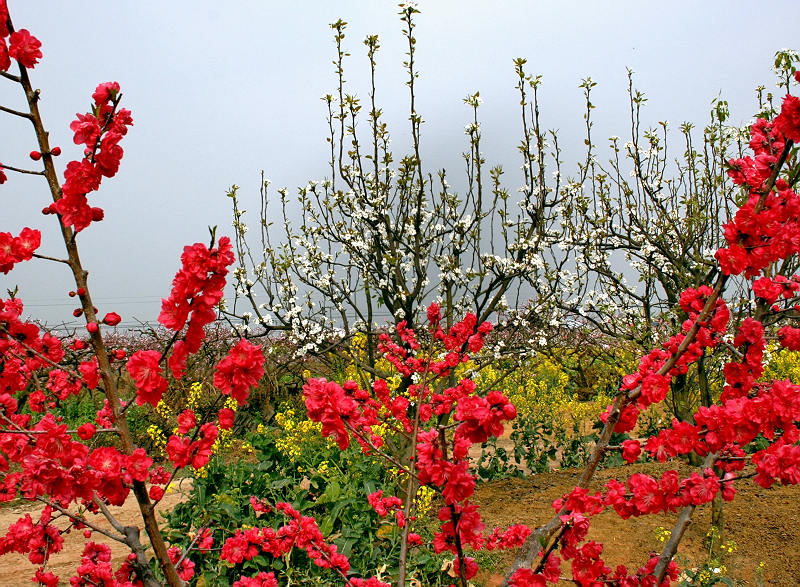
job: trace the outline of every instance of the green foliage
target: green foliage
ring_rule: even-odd
[[[395,575],[400,543],[400,531],[392,520],[382,520],[368,504],[367,495],[381,488],[388,494],[396,492],[397,477],[377,459],[363,454],[357,445],[342,451],[334,444],[322,438],[316,424],[295,417],[293,409],[277,415],[281,428],[258,426],[258,431],[248,439],[255,452],[251,458],[215,458],[204,470],[205,476],[196,478],[188,499],[167,514],[167,538],[171,544],[186,547],[203,527],[212,528],[215,547],[219,548],[238,528],[259,527],[280,527],[289,521],[280,512],[256,513],[248,502],[251,495],[270,504],[288,502],[306,516],[314,516],[325,538],[336,544],[339,550],[350,558],[354,576],[382,574],[385,578]],[[238,577],[271,570],[281,574],[290,584],[339,585],[342,580],[330,571],[315,566],[302,549],[296,549],[280,560],[264,554],[236,565],[225,564],[216,557],[190,557],[198,564],[197,573],[208,585],[228,586]],[[437,585],[441,558],[422,552],[411,556],[411,574],[427,585]]]

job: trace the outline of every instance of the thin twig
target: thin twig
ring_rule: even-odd
[[[37,253],[33,253],[33,257],[45,260],[48,260],[66,264],[70,266],[70,264],[69,260],[53,257]]]
[[[38,171],[28,170],[7,165],[8,164],[3,164],[2,169],[15,172],[22,174],[27,174],[34,175],[45,176],[45,171]]]
[[[36,500],[41,502],[48,506],[52,507],[68,517],[72,520],[88,527],[94,532],[97,532],[106,536],[116,541],[126,544],[126,537],[123,535],[116,535],[88,521],[84,518],[73,513],[53,502],[42,497],[37,497]]]
[[[19,111],[9,108],[0,105],[0,111],[27,119],[31,119],[31,114]]]

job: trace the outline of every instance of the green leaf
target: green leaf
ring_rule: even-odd
[[[293,483],[293,479],[284,478],[275,480],[270,484],[270,488],[275,489],[280,489],[285,487]]]

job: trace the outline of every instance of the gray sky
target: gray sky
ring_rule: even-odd
[[[378,97],[393,133],[396,161],[407,142],[408,102],[402,66],[405,48],[395,1],[374,0],[252,1],[194,1],[39,2],[7,0],[16,28],[27,28],[43,42],[44,58],[32,73],[33,84],[42,90],[41,106],[52,144],[62,146],[61,168],[81,154],[68,127],[76,112],[86,112],[93,89],[101,81],[119,81],[135,124],[122,144],[125,151],[120,173],[89,198],[105,210],[107,218],[79,235],[82,256],[100,312],[117,311],[126,323],[157,318],[161,297],[167,297],[183,245],[208,240],[207,225],[219,225],[221,234],[231,234],[229,201],[224,192],[234,183],[240,186],[245,208],[255,210],[261,169],[278,186],[294,187],[326,176],[325,109],[319,97],[334,90],[334,45],[328,24],[340,18],[349,23],[345,44],[351,54],[344,72],[353,92],[366,101],[368,64],[362,41],[367,34],[380,34]],[[515,171],[520,163],[515,151],[521,135],[512,59],[528,58],[528,73],[543,75],[542,116],[544,127],[559,129],[566,171],[571,173],[583,136],[581,79],[590,76],[599,84],[594,93],[594,135],[602,146],[609,135],[627,136],[626,66],[636,70],[636,84],[650,98],[643,118],[649,125],[665,119],[674,127],[687,120],[704,126],[711,100],[720,95],[730,102],[733,123],[745,123],[756,109],[754,88],[759,84],[775,87],[770,68],[775,50],[796,47],[800,3],[790,0],[767,2],[678,1],[667,3],[631,1],[422,0],[417,18],[418,110],[424,119],[422,156],[427,169],[447,167],[451,178],[459,176],[469,112],[461,99],[478,90],[485,102],[480,112],[487,163]],[[51,323],[71,320],[70,279],[65,266],[35,259],[0,277],[0,294],[18,284],[28,312]],[[49,198],[43,179],[11,175],[0,189],[0,230],[17,234],[25,225],[43,229],[42,254],[64,255],[54,218],[39,215]],[[36,146],[30,125],[4,115],[0,117],[0,162],[30,168],[27,153]],[[22,108],[20,87],[0,78],[0,104]],[[779,23],[763,33],[755,23]]]

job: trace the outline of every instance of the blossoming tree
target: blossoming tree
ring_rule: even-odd
[[[532,342],[512,335],[518,331],[526,332],[529,321],[542,328],[540,304],[519,314],[515,308],[525,306],[535,281],[547,281],[544,258],[552,254],[555,235],[551,229],[560,191],[544,184],[545,132],[540,126],[537,109],[531,100],[520,61],[518,68],[524,136],[521,146],[525,186],[517,199],[505,187],[502,167],[487,168],[482,146],[478,111],[481,100],[478,93],[463,99],[471,113],[467,127],[466,175],[463,196],[450,186],[446,171],[428,169],[421,139],[422,117],[416,109],[415,6],[401,5],[401,17],[408,46],[406,63],[411,144],[409,154],[399,157],[390,148],[390,136],[375,84],[379,38],[371,35],[364,40],[370,65],[369,103],[365,105],[351,93],[344,76],[346,22],[335,22],[337,92],[323,97],[328,109],[329,178],[300,188],[295,202],[284,188],[274,198],[267,182],[262,185],[257,239],[248,237],[244,205],[236,187],[231,190],[239,265],[235,271],[237,300],[231,311],[248,322],[252,336],[282,330],[301,356],[310,353],[324,359],[329,354],[345,355],[373,377],[386,376],[376,367],[378,333],[403,321],[412,329],[425,327],[425,308],[434,299],[439,299],[445,323],[451,325],[469,311],[481,320],[499,320],[498,328],[508,333],[492,343],[492,354],[503,355],[534,349]],[[366,361],[348,353],[349,345],[356,333],[366,336]],[[367,133],[356,132],[366,113]]]

